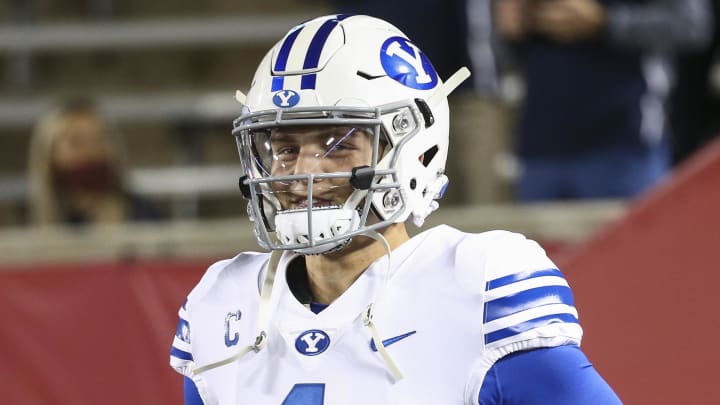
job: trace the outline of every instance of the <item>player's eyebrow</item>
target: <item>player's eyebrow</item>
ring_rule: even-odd
[[[351,128],[346,134],[342,136],[342,138],[338,140],[333,144],[331,148],[330,148],[324,153],[323,157],[325,157],[335,149],[340,144],[356,131],[356,128]]]
[[[270,139],[271,142],[287,142],[296,140],[297,135],[293,135],[288,133],[282,132],[276,132],[271,134]]]

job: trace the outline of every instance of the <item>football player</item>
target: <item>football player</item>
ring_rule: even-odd
[[[579,349],[582,332],[568,282],[539,245],[521,235],[504,231],[469,234],[448,226],[434,227],[410,239],[405,224],[409,220],[419,226],[435,208],[448,182],[444,170],[448,147],[448,94],[470,74],[465,68],[443,82],[421,49],[390,23],[367,16],[332,15],[314,19],[292,28],[261,61],[248,94],[236,93],[244,108],[233,129],[243,170],[240,184],[259,245],[272,253],[244,253],[211,266],[179,311],[180,320],[171,351],[171,365],[185,377],[186,404],[348,405],[359,404],[616,404],[620,401]]]

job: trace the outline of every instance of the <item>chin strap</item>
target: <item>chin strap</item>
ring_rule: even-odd
[[[225,359],[202,366],[194,368],[191,375],[198,375],[212,369],[223,366],[238,360],[248,353],[261,351],[267,345],[267,334],[269,305],[270,297],[278,265],[282,252],[276,250],[271,253],[263,283],[259,307],[258,320],[258,330],[260,331],[253,344],[245,347],[234,355]]]
[[[362,314],[364,325],[369,328],[376,348],[394,378],[396,382],[401,380],[404,376],[397,364],[392,358],[383,343],[379,332],[373,321],[374,310],[385,292],[387,290],[393,268],[391,264],[391,249],[389,244],[385,237],[376,231],[370,231],[361,234],[371,238],[381,243],[386,250],[387,258],[387,270],[385,274],[384,282],[382,287],[375,297],[374,302],[371,303]]]

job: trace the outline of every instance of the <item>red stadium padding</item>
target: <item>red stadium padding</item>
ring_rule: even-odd
[[[717,313],[720,307],[720,138],[684,166],[667,182],[639,200],[623,220],[601,233],[561,264],[575,293],[577,305],[586,334],[583,345],[591,360],[616,390],[626,404],[676,405],[681,404],[720,404],[717,367],[720,362],[720,319]]]
[[[4,404],[42,405],[49,404],[182,404],[182,378],[168,367],[169,350],[177,320],[177,310],[192,287],[197,282],[209,263],[205,262],[140,262],[45,266],[37,269],[3,269],[0,274],[0,396]]]

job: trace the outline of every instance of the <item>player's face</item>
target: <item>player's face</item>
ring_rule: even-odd
[[[277,176],[342,172],[349,172],[356,166],[370,165],[373,151],[372,135],[367,129],[345,126],[330,127],[289,127],[272,130],[268,141],[271,152],[270,175]],[[348,178],[336,178],[334,179],[316,179],[313,183],[313,206],[342,205],[353,191]],[[283,209],[293,209],[307,207],[308,181],[291,181],[289,182],[275,182],[270,186],[276,194]]]

